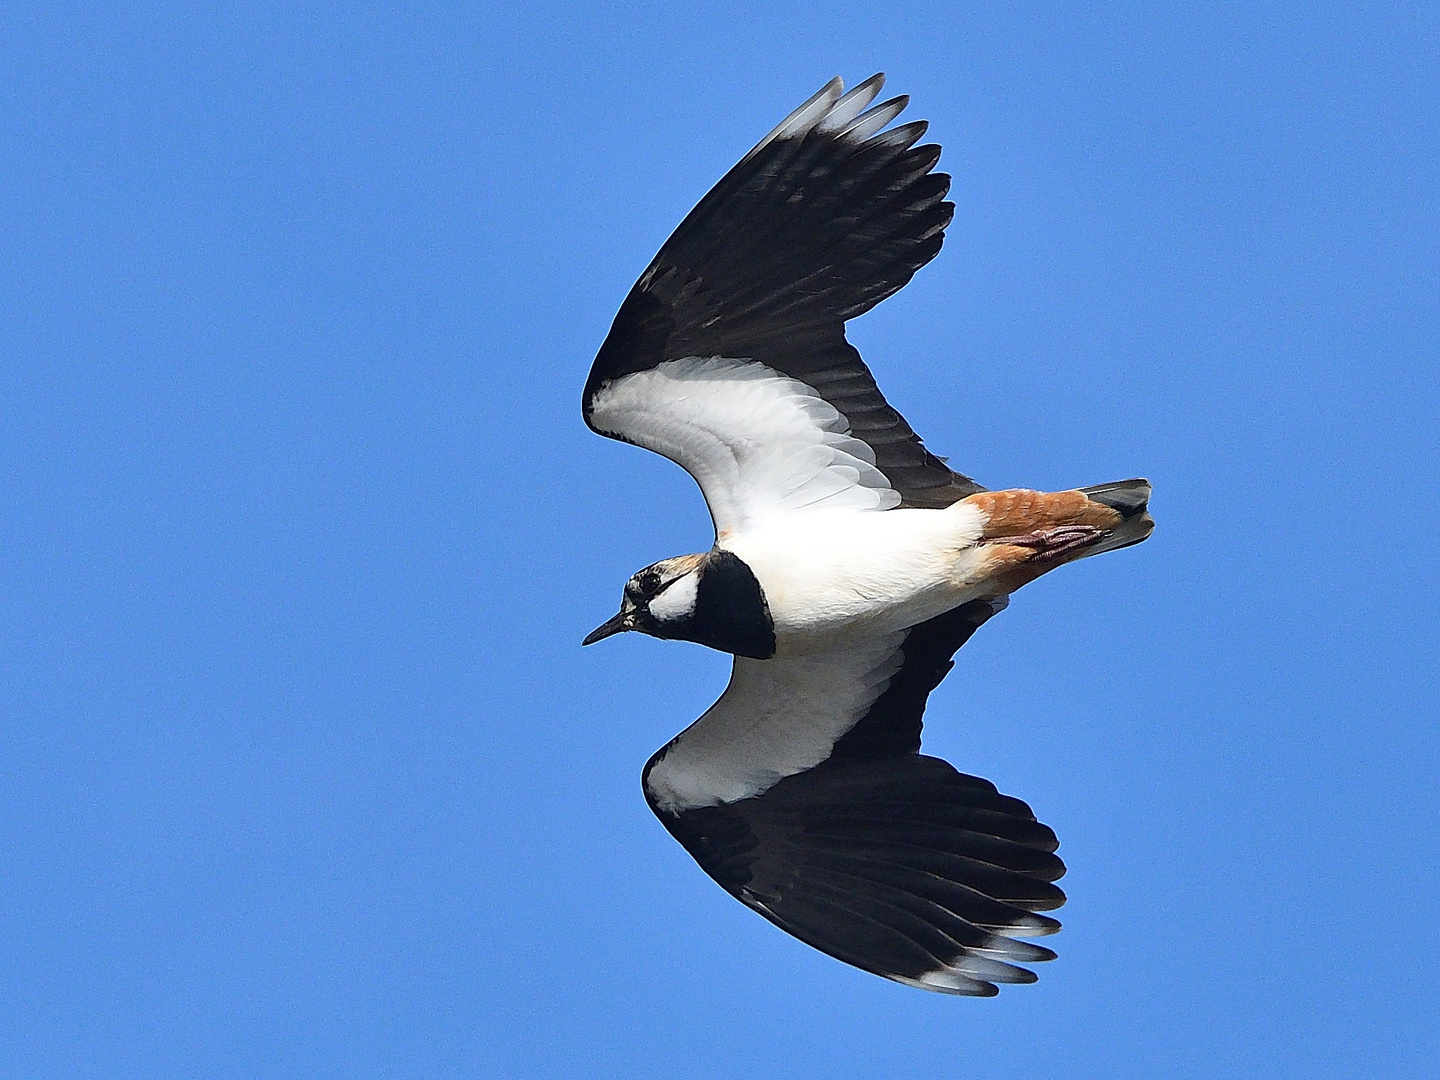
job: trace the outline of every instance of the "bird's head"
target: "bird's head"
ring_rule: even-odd
[[[635,630],[660,638],[686,638],[685,631],[694,620],[705,556],[687,555],[660,561],[637,572],[626,582],[620,612],[588,635],[581,644],[588,645],[622,632]]]
[[[730,552],[714,551],[662,560],[635,573],[626,584],[620,612],[586,636],[581,645],[589,645],[616,634],[633,630],[664,639],[688,640],[736,654],[763,659],[775,655],[774,628],[759,584],[748,567]]]

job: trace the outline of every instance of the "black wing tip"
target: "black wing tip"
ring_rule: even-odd
[[[958,772],[945,761],[912,753],[858,761],[835,759],[781,780],[763,794],[724,804],[671,812],[658,808],[647,790],[647,800],[667,829],[723,888],[774,924],[814,948],[864,971],[921,989],[965,996],[994,996],[999,985],[1034,983],[1037,975],[1023,966],[1055,959],[1054,951],[1021,938],[1043,937],[1060,930],[1060,922],[1039,912],[1063,905],[1066,894],[1049,882],[1063,874],[1063,864],[1039,842],[1054,834],[1034,820],[1026,803],[1000,794],[990,782]]]
[[[781,140],[802,140],[813,133],[828,137],[851,148],[866,144],[909,149],[928,129],[928,120],[916,120],[894,129],[887,126],[910,104],[910,95],[897,95],[877,104],[872,104],[885,84],[886,74],[878,71],[846,92],[842,77],[836,75],[789,114],[742,158],[739,164],[746,164],[774,142]]]
[[[827,897],[812,892],[804,899],[808,919],[790,918],[744,887],[730,890],[737,899],[798,940],[835,959],[879,977],[919,989],[959,996],[994,997],[1000,984],[1028,985],[1038,981],[1038,973],[1017,965],[1043,963],[1057,958],[1049,948],[971,927],[968,945],[958,945],[935,926],[912,922],[904,929],[905,917],[893,921],[866,909],[862,898],[858,903],[833,892]],[[826,921],[845,926],[851,933],[834,933],[834,925],[818,930],[815,916],[830,916]],[[1034,935],[1048,932],[1017,925],[1010,933]],[[882,942],[883,957],[875,952],[877,942]]]
[[[809,98],[794,109],[742,158],[737,168],[752,159],[773,142],[781,139],[803,137],[825,117],[842,97],[844,90],[843,79],[837,75],[832,78]]]
[[[922,972],[912,970],[878,971],[874,973],[909,986],[929,991],[960,996],[991,997],[998,995],[1000,985],[1028,985],[1038,982],[1039,974],[1019,964],[1046,963],[1058,957],[1053,950],[997,933],[980,945],[968,948]],[[1060,927],[1054,920],[1044,918],[1045,929],[1023,924],[1005,928],[1009,933],[1019,936],[1036,936],[1041,933],[1052,933]],[[1037,921],[1044,917],[1032,916]]]

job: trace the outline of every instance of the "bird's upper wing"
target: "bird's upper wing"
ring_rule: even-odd
[[[951,178],[933,171],[941,150],[935,145],[914,146],[928,126],[922,120],[887,129],[909,100],[901,96],[867,109],[884,82],[878,74],[845,94],[838,77],[799,108],[737,164],[686,217],[629,292],[594,363],[582,397],[585,420],[596,432],[653,449],[682,465],[698,480],[720,532],[767,514],[816,506],[883,510],[896,506],[942,507],[982,488],[929,453],[902,417],[887,404],[856,350],[845,339],[843,324],[895,292],[938,252],[955,207],[944,200]]]
[[[921,718],[928,695],[953,666],[952,655],[1004,601],[975,601],[898,634],[873,638],[821,656],[754,661],[736,657],[730,686],[714,707],[649,761],[642,780],[647,799],[658,818],[704,869],[732,895],[799,939],[843,961],[891,979],[943,993],[994,995],[996,982],[1034,982],[1034,973],[1015,965],[1053,958],[1051,950],[1015,938],[1052,934],[1060,924],[1037,912],[1061,906],[1065,895],[1052,883],[1064,873],[1054,834],[1023,802],[1000,794],[990,782],[960,773],[943,760],[919,754]]]

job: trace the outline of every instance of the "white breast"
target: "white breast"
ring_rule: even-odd
[[[778,639],[824,635],[861,624],[867,633],[904,629],[974,598],[985,580],[983,555],[976,547],[984,522],[979,509],[959,502],[942,510],[898,509],[876,514],[835,511],[771,520],[754,529],[719,540],[719,546],[732,551],[750,567],[762,586]]]

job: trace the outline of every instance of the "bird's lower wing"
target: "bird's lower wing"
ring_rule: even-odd
[[[1059,907],[1065,896],[1053,883],[1064,873],[1053,831],[1036,821],[1027,804],[999,794],[988,781],[961,774],[941,759],[919,755],[921,719],[928,695],[950,670],[954,653],[1004,601],[976,601],[897,634],[862,639],[827,654],[756,661],[737,658],[730,687],[713,709],[653,757],[643,774],[647,801],[668,830],[728,892],[798,938],[839,959],[888,978],[945,993],[993,995],[996,982],[1033,982],[1034,974],[1015,965],[1049,959],[1052,952],[1015,938],[1053,933],[1060,924],[1036,912]]]
[[[660,816],[672,834],[708,873],[735,897],[799,939],[840,960],[886,978],[944,993],[990,997],[998,984],[1034,982],[1035,973],[1016,965],[1053,959],[1053,951],[1016,938],[1052,934],[1060,923],[1037,913],[1059,907],[1066,897],[1054,883],[1064,872],[1053,831],[1036,821],[1027,804],[999,793],[988,781],[959,773],[946,762],[914,753],[877,760],[834,760],[782,780],[760,797]]]

